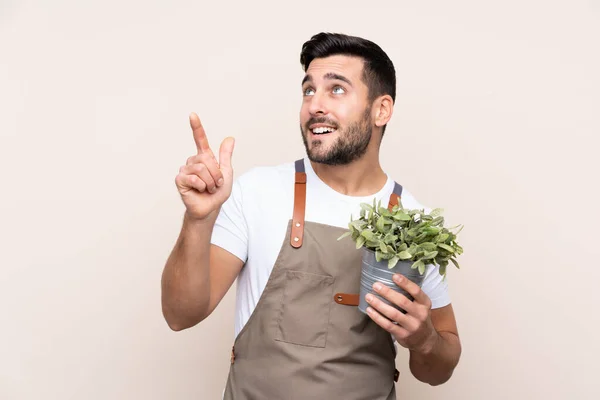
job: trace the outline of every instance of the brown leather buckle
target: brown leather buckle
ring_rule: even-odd
[[[359,305],[359,294],[335,293],[337,294],[334,295],[334,300],[336,303],[344,305],[357,306]]]

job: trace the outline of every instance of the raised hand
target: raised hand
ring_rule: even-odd
[[[233,171],[231,161],[234,145],[234,139],[230,137],[225,139],[220,146],[219,157],[217,161],[209,145],[206,134],[198,116],[194,112],[190,116],[190,123],[197,149],[197,154],[188,158],[186,164],[180,168],[179,173],[174,180],[186,208],[187,215],[192,219],[203,220],[215,215],[223,203],[227,200],[231,193],[233,181]]]

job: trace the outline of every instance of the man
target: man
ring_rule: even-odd
[[[410,351],[410,370],[417,379],[435,386],[449,380],[462,352],[447,285],[434,266],[429,265],[422,288],[396,275],[395,282],[413,296],[414,300],[375,284],[374,290],[408,312],[404,314],[368,295],[369,315],[359,312],[354,301],[335,301],[336,293],[359,293],[361,254],[350,240],[336,240],[346,229],[351,214],[358,215],[361,202],[388,201],[396,193],[407,208],[423,208],[411,194],[387,176],[379,164],[379,147],[394,106],[396,81],[394,66],[380,46],[364,39],[345,35],[320,33],[304,44],[300,57],[304,70],[300,126],[307,157],[284,165],[254,168],[234,181],[232,165],[233,137],[222,141],[217,163],[197,115],[189,116],[198,154],[189,158],[176,177],[176,184],[186,208],[181,234],[165,266],[162,281],[162,302],[164,317],[173,331],[193,327],[212,313],[232,284],[238,277],[235,323],[235,338],[224,399],[395,399],[395,341]]]

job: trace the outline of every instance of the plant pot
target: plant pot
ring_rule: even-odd
[[[388,260],[376,261],[375,252],[367,248],[363,248],[360,286],[359,297],[359,310],[366,314],[367,303],[365,297],[369,292],[387,304],[392,306],[405,314],[405,310],[393,304],[373,291],[373,284],[377,281],[397,292],[402,294],[412,301],[413,297],[408,293],[397,285],[392,279],[394,274],[400,274],[421,287],[425,275],[420,275],[418,269],[411,269],[413,261],[399,261],[391,270],[388,266]]]

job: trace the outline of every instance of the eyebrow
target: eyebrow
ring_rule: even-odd
[[[324,79],[331,80],[339,80],[344,82],[351,86],[353,86],[350,80],[343,76],[335,73],[329,72],[324,75]],[[309,74],[305,75],[305,76],[302,81],[302,85],[303,85],[307,82],[311,82],[313,77]]]

